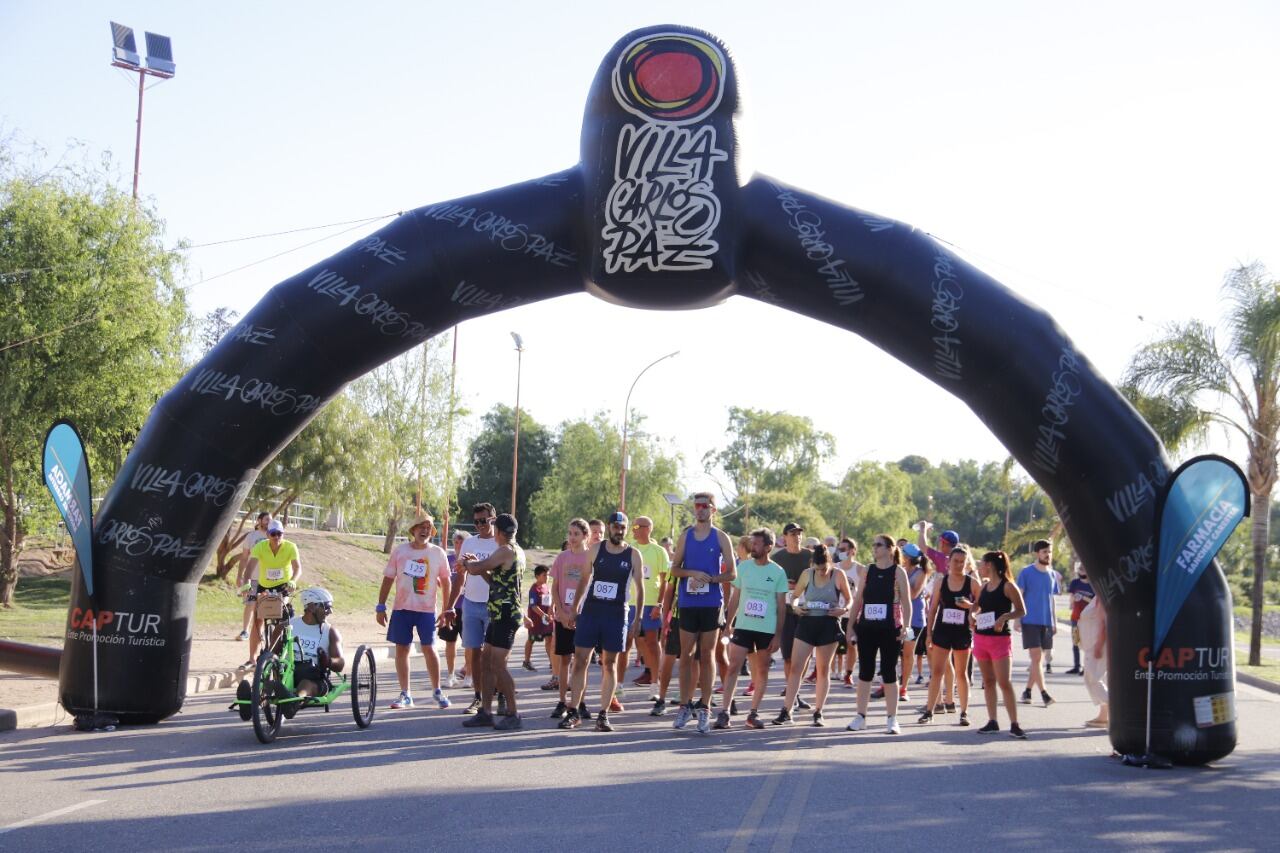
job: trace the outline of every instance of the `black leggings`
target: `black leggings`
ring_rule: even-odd
[[[897,682],[897,667],[902,650],[902,644],[898,637],[898,630],[891,625],[884,627],[868,627],[865,622],[859,624],[856,630],[859,659],[859,680],[869,683],[874,680],[877,650],[880,657],[882,681],[886,684],[893,684]]]

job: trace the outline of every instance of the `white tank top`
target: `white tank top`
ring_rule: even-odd
[[[330,645],[330,627],[327,623],[311,625],[307,624],[301,616],[295,616],[290,623],[298,651],[298,658],[318,666],[318,649],[322,648],[328,653]]]

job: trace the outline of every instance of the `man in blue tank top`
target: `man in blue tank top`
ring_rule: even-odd
[[[681,729],[696,715],[698,732],[705,734],[710,731],[711,723],[709,710],[715,673],[714,657],[723,624],[724,585],[736,578],[735,554],[729,536],[711,523],[715,510],[714,497],[707,491],[693,495],[695,524],[684,531],[677,541],[672,561],[671,576],[676,579],[680,622],[680,684],[681,706],[674,721],[674,728]],[[694,657],[700,646],[704,651],[699,677],[700,700],[693,705],[694,681]]]
[[[619,511],[611,514],[608,520],[608,538],[591,546],[587,556],[587,566],[581,577],[573,600],[579,604],[571,615],[575,649],[571,680],[572,692],[568,711],[558,726],[567,730],[580,726],[579,709],[584,703],[588,667],[593,650],[599,646],[602,660],[601,709],[596,718],[596,731],[613,731],[608,712],[617,682],[616,660],[639,628],[639,619],[628,621],[627,584],[635,589],[636,612],[644,612],[643,558],[639,551],[623,541],[629,526],[627,516]]]

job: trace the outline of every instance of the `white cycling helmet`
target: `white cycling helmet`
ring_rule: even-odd
[[[301,592],[300,597],[304,608],[312,604],[327,604],[332,607],[334,600],[332,595],[325,589],[321,587],[312,587],[306,589]]]

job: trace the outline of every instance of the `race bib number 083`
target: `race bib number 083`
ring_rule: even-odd
[[[767,612],[767,603],[759,599],[747,599],[744,604],[744,614],[749,617],[764,618]]]

